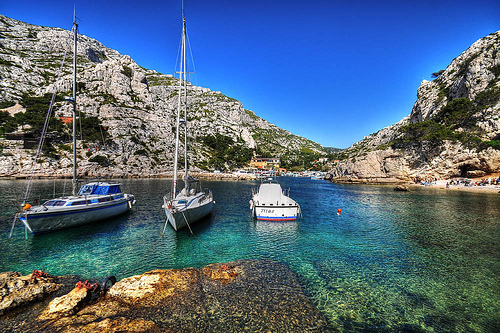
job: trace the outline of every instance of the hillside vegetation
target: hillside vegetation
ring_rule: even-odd
[[[106,47],[94,39],[80,35],[77,53],[77,117],[79,167],[85,175],[152,175],[171,171],[175,132],[175,120],[179,80],[170,75],[143,68],[128,56]],[[0,96],[0,136],[13,131],[33,133],[37,138],[42,127],[52,94],[56,93],[50,125],[51,139],[40,161],[39,173],[69,174],[72,163],[69,150],[71,123],[61,123],[61,117],[71,117],[72,105],[63,98],[72,95],[72,50],[70,46],[65,64],[61,67],[63,57],[71,39],[71,32],[62,29],[37,26],[14,20],[0,15],[0,75],[2,79],[2,92]],[[244,109],[240,102],[221,93],[188,84],[188,161],[193,168],[201,170],[226,170],[247,166],[253,153],[266,157],[280,157],[286,166],[300,168],[312,167],[312,162],[327,153],[321,145],[283,130],[259,117],[252,111]],[[0,143],[0,175],[23,175],[29,171],[34,150],[19,149],[18,143],[3,139]]]

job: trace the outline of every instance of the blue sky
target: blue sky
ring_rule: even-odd
[[[305,1],[283,0],[185,0],[185,7],[189,37],[197,73],[190,80],[195,84],[219,91],[242,102],[244,107],[282,128],[326,146],[346,148],[364,137],[398,121],[409,114],[416,99],[417,89],[423,79],[431,80],[430,74],[443,69],[476,40],[500,29],[500,0],[411,1],[345,1],[329,0]],[[33,24],[71,29],[74,4],[80,21],[80,32],[123,54],[129,54],[140,66],[168,74],[174,73],[181,31],[181,1],[136,1],[94,0],[54,1],[0,0],[0,14]]]

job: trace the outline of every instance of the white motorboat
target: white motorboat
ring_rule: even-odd
[[[257,191],[253,190],[252,197],[250,201],[250,207],[252,214],[257,220],[274,221],[291,221],[295,220],[300,216],[301,212],[299,204],[289,197],[289,190],[287,191],[282,190],[281,185],[276,181],[271,178],[262,183]]]
[[[171,192],[164,196],[164,201],[163,206],[167,219],[164,229],[169,222],[176,231],[186,226],[191,230],[190,225],[195,222],[210,214],[213,208],[213,196],[211,191],[207,189],[202,191],[201,184],[199,180],[189,176],[188,172],[187,137],[187,64],[187,42],[186,21],[183,8],[183,24],[181,50],[181,57],[179,74],[179,83],[178,104],[176,122],[176,130],[173,179]],[[182,190],[178,191],[178,166],[180,142],[179,134],[183,126],[184,130],[184,176],[183,178],[184,186]],[[184,108],[184,118],[181,120],[181,109]]]
[[[73,186],[72,195],[54,198],[40,205],[32,206],[27,202],[31,184],[32,177],[30,177],[23,201],[22,210],[16,214],[9,238],[11,236],[16,219],[20,220],[27,230],[36,235],[105,220],[129,211],[135,203],[134,195],[122,193],[121,184],[106,182],[94,182],[83,185],[76,195],[77,179],[76,128],[76,121],[73,121]],[[68,99],[73,103],[73,119],[76,120],[76,85],[77,33],[76,15],[73,24],[74,44],[73,79],[73,97]],[[45,127],[37,150],[36,157],[40,154],[46,131]],[[47,115],[46,125],[48,123],[52,107],[52,102]]]

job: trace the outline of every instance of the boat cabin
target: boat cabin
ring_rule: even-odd
[[[260,202],[263,204],[268,204],[272,205],[274,203],[278,203],[282,201],[282,190],[281,186],[277,183],[264,183],[260,185],[259,195],[260,193]]]
[[[113,183],[113,184],[101,182],[95,182],[83,185],[78,193],[78,197],[64,197],[48,201],[43,204],[44,207],[74,206],[96,204],[115,200],[123,198],[125,196],[122,192],[120,184]],[[99,197],[88,197],[90,196],[101,196]],[[87,198],[79,198],[83,196]]]

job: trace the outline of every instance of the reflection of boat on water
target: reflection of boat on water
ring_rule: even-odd
[[[114,217],[130,210],[135,202],[134,195],[122,193],[121,184],[108,182],[94,182],[83,185],[75,195],[77,184],[76,131],[76,89],[77,29],[76,16],[73,25],[74,41],[73,84],[73,97],[68,99],[73,105],[73,191],[72,196],[66,196],[55,198],[46,202],[41,205],[33,206],[27,203],[32,177],[28,183],[22,207],[22,211],[16,214],[16,218],[20,220],[29,231],[35,235],[87,224]],[[39,155],[48,129],[44,127],[37,152]],[[47,125],[51,115],[52,101],[45,121]]]
[[[203,192],[199,180],[189,176],[188,172],[187,137],[187,60],[186,56],[187,52],[186,17],[183,18],[183,25],[181,54],[180,69],[177,116],[176,121],[176,134],[174,160],[174,166],[172,187],[172,191],[164,196],[164,202],[163,206],[168,221],[176,231],[186,226],[190,228],[190,224],[195,222],[208,215],[213,210],[213,199],[212,192],[206,188]],[[181,126],[184,128],[184,187],[181,191],[177,192],[179,150],[180,146],[179,137]],[[181,119],[181,108],[184,107],[184,119]],[[184,16],[184,7],[182,15]]]
[[[255,245],[262,251],[266,253],[277,253],[275,252],[285,253],[290,251],[296,247],[296,244],[300,243],[299,223],[297,220],[280,222],[257,220],[254,219],[251,223],[251,228],[255,231],[256,239]]]
[[[274,221],[292,221],[297,219],[301,212],[299,204],[289,197],[289,190],[287,191],[282,190],[281,185],[275,180],[271,178],[261,184],[257,192],[253,191],[251,200],[250,201],[250,209],[252,210],[252,214],[257,220]]]
[[[298,224],[297,220],[284,222],[283,223],[277,222],[272,222],[260,220],[254,220],[255,226],[255,231],[262,235],[270,235],[274,234],[284,236],[282,235],[294,236],[298,231]]]

